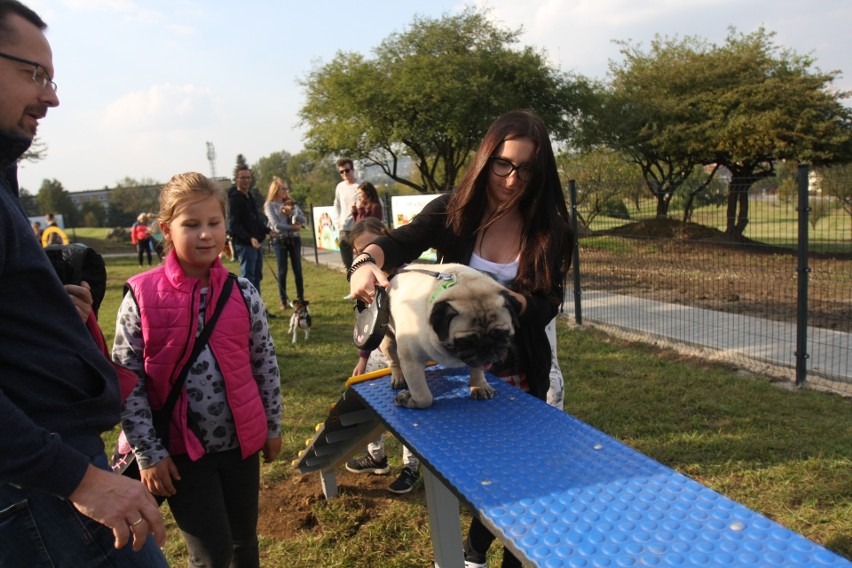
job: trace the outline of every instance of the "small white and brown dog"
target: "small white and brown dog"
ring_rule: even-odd
[[[308,340],[311,328],[311,317],[308,306],[310,302],[302,300],[294,300],[291,305],[293,312],[290,318],[290,322],[288,332],[292,334],[292,342],[294,345],[297,341],[297,333],[299,329],[304,330],[304,341]]]

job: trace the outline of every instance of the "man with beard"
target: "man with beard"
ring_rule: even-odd
[[[80,315],[87,315],[93,299],[84,285],[65,289],[40,245],[32,236],[32,230],[18,198],[17,161],[28,148],[49,108],[59,106],[53,75],[52,51],[43,31],[47,27],[37,14],[15,0],[0,0],[0,217],[0,313],[4,314],[0,334],[0,561],[0,566],[30,566],[36,564],[92,566],[167,566],[157,544],[165,541],[165,528],[155,500],[139,482],[110,472],[101,435],[118,423],[121,402],[116,372],[88,333]]]

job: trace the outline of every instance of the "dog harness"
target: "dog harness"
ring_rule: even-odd
[[[459,282],[456,275],[448,273],[432,271],[414,268],[406,268],[397,272],[416,272],[432,276],[438,280],[442,281],[439,287],[434,290],[430,297],[429,303],[433,304],[438,296],[446,290]]]

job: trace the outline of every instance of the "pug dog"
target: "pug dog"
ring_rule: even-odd
[[[476,399],[491,399],[496,392],[485,380],[484,373],[491,365],[504,359],[509,352],[518,322],[519,303],[508,292],[506,288],[488,275],[461,264],[409,266],[399,270],[391,280],[389,290],[390,319],[387,332],[381,346],[389,361],[393,388],[408,387],[396,395],[395,404],[409,408],[428,408],[434,400],[425,379],[425,364],[432,359],[449,367],[468,366],[470,373],[470,395]]]

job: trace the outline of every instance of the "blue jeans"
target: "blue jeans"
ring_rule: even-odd
[[[296,237],[282,238],[280,237],[273,240],[273,250],[275,255],[277,266],[279,297],[280,300],[285,306],[289,298],[286,292],[286,282],[288,271],[288,255],[292,265],[297,294],[297,298],[304,299],[304,288],[302,272],[301,255],[301,241],[300,237]]]
[[[39,490],[18,488],[8,484],[0,484],[0,566],[55,567],[168,568],[168,563],[153,538],[149,536],[143,548],[138,552],[133,551],[131,542],[120,550],[114,549],[114,536],[111,529],[79,513],[70,501]],[[92,460],[93,465],[108,470],[106,455],[101,455]]]
[[[234,243],[234,251],[239,261],[240,267],[240,276],[246,278],[257,290],[260,294],[260,284],[262,277],[263,259],[262,252],[262,248],[256,249],[250,245],[243,245]]]

